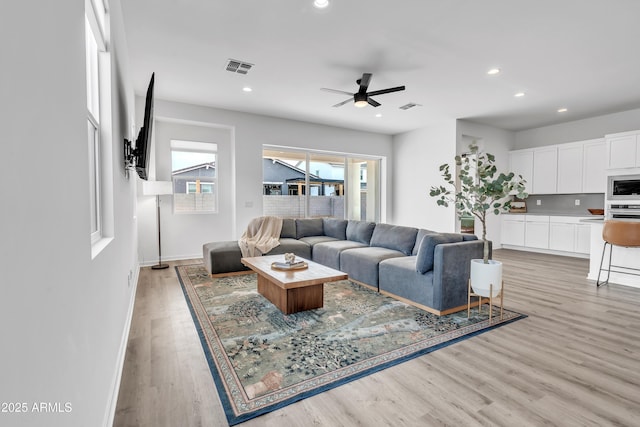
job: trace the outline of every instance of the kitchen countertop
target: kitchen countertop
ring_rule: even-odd
[[[585,218],[580,220],[580,222],[587,223],[597,223],[595,224],[603,223],[604,221],[604,216],[600,216],[597,218]]]
[[[591,219],[603,219],[605,215],[593,215],[588,212],[582,213],[571,212],[551,211],[538,211],[536,212],[528,212],[524,213],[508,212],[502,214],[505,215],[533,215],[556,216],[562,216],[579,217],[583,217]]]

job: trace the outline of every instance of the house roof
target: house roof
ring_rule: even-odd
[[[208,163],[204,163],[172,171],[172,176],[184,174],[188,172],[191,172],[202,169],[215,169],[215,162],[206,162]]]

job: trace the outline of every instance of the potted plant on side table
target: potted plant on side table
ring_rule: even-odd
[[[474,293],[479,296],[493,298],[501,293],[502,285],[502,262],[489,259],[489,242],[486,237],[487,226],[486,222],[488,214],[497,214],[509,210],[511,203],[511,194],[523,200],[528,196],[525,190],[525,181],[521,175],[516,176],[513,172],[498,174],[494,155],[479,151],[478,146],[473,142],[469,147],[469,152],[455,157],[455,162],[459,170],[457,177],[459,181],[459,188],[456,187],[456,183],[449,164],[442,164],[439,169],[445,181],[445,185],[431,187],[430,196],[438,198],[437,205],[447,207],[454,202],[458,217],[462,217],[471,215],[479,219],[482,225],[482,239],[484,243],[483,259],[475,259],[471,261],[471,274],[470,283]]]

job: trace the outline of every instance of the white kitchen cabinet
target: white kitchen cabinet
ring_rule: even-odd
[[[589,254],[591,245],[590,224],[582,223],[581,220],[587,217],[561,216],[551,216],[527,214],[501,214],[502,223],[501,228],[502,244],[517,249],[530,249],[547,253],[560,253],[580,255]]]
[[[525,215],[519,214],[521,215],[501,215],[502,220],[501,225],[501,243],[505,245],[524,246],[525,242]]]
[[[527,180],[526,191],[530,194],[565,194],[588,193],[604,193],[606,189],[606,179],[608,164],[608,148],[607,141],[603,138],[522,150],[514,150],[509,153],[510,170],[517,174],[521,174]],[[640,168],[640,131],[636,149],[631,155],[637,157],[637,164]],[[614,143],[614,153],[616,148]]]
[[[533,248],[545,249],[549,249],[549,216],[539,215],[526,215],[525,222],[525,246]]]
[[[606,193],[606,174],[607,164],[606,160],[607,156],[606,139],[584,141],[583,152],[583,193]]]
[[[553,217],[549,225],[549,249],[564,251],[569,252],[573,252],[575,248],[575,243],[576,225],[562,222],[555,222]]]
[[[630,168],[640,166],[640,154],[638,153],[639,137],[639,132],[626,132],[618,134],[607,135],[607,164],[609,169]]]
[[[533,187],[532,194],[553,194],[557,193],[558,156],[558,150],[557,146],[549,146],[551,147],[538,148],[534,150],[533,173]]]
[[[534,157],[533,150],[528,149],[526,150],[517,150],[509,152],[509,157],[510,171],[515,173],[516,175],[521,175],[526,182],[525,186],[525,190],[527,193],[531,193],[533,188],[533,165]]]
[[[590,225],[579,222],[582,218],[578,217],[562,216],[550,216],[549,249],[575,253],[588,254],[590,251]]]
[[[580,193],[583,192],[583,143],[572,143],[570,144],[562,144],[558,146],[557,171],[557,193],[562,194]]]
[[[588,254],[590,253],[590,241],[591,225],[589,224],[580,223],[576,225],[576,234],[575,253]]]

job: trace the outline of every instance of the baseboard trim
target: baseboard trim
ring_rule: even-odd
[[[197,254],[179,255],[174,256],[162,257],[162,263],[173,261],[180,261],[194,259],[202,259],[202,252]],[[147,260],[140,263],[138,267],[148,267],[159,264],[159,259],[154,259],[152,260]]]
[[[114,422],[122,375],[132,320],[138,281],[141,266],[138,264],[134,271],[131,281],[133,286],[127,311],[126,321],[122,333],[122,335],[115,373],[112,384],[111,398],[104,418],[103,427],[112,427]]]
[[[568,252],[556,250],[548,249],[544,249],[528,247],[518,246],[503,244],[501,249],[506,249],[522,251],[538,253],[555,255],[571,257],[578,258],[589,259],[590,255],[588,254],[573,252]]]

